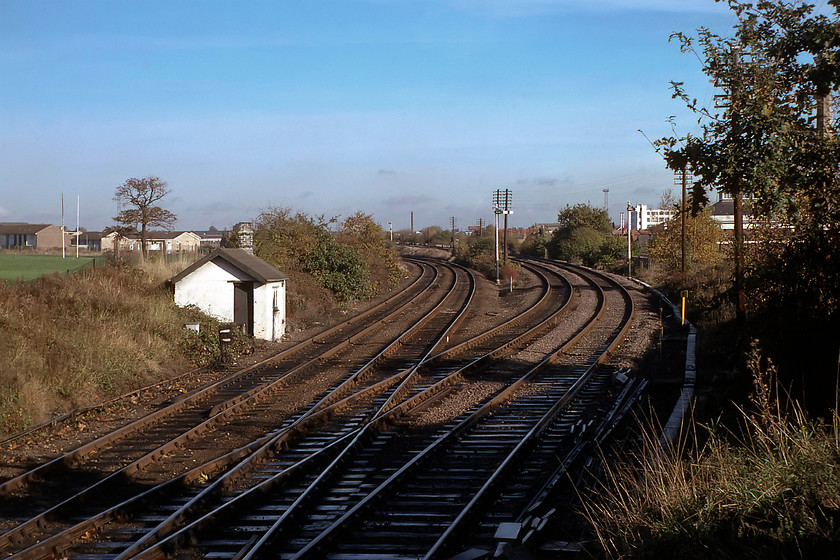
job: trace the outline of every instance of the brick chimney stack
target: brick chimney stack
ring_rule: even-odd
[[[252,254],[253,254],[253,234],[254,234],[252,225],[248,222],[241,222],[235,225],[233,229],[237,236],[239,248],[243,249]]]

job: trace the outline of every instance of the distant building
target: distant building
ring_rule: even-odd
[[[520,240],[524,240],[528,234],[526,228],[508,228],[508,237],[511,239]]]
[[[720,195],[719,200],[710,206],[712,219],[718,222],[722,230],[731,232],[735,229],[734,225],[735,221],[734,216],[734,201],[732,197],[728,195]],[[751,216],[751,205],[749,200],[745,199],[742,202],[743,224],[744,229],[748,229],[752,227],[753,223]]]
[[[241,325],[246,332],[256,338],[266,340],[279,340],[286,331],[286,275],[246,250],[220,248],[194,263],[169,281],[174,287],[176,304],[180,306],[195,305],[208,314],[223,322]]]
[[[74,231],[70,243],[74,247],[77,245],[85,248],[90,251],[101,251],[103,234],[100,232],[82,231],[77,237]]]
[[[560,222],[555,222],[553,223],[536,223],[528,228],[527,229],[527,236],[538,235],[547,235],[552,233],[556,230],[560,228]]]
[[[201,240],[200,236],[190,231],[149,231],[146,236],[147,250],[151,252],[159,252],[164,254],[195,253],[199,252]],[[141,240],[139,232],[130,233],[124,236],[119,236],[115,231],[101,237],[101,251],[114,251],[118,238],[120,251],[140,251]]]
[[[200,237],[200,248],[202,252],[206,252],[208,253],[222,246],[222,241],[228,232],[219,230],[211,227],[211,229],[205,231],[193,230],[193,232]]]
[[[650,208],[646,205],[641,204],[636,206],[629,213],[629,222],[631,230],[635,230],[639,231],[648,230],[652,227],[666,222],[672,219],[675,215],[675,210],[670,210],[656,209]]]
[[[67,231],[63,233],[60,227],[48,224],[32,224],[21,222],[0,222],[0,249],[23,249],[28,248],[40,251],[54,250],[69,246]]]

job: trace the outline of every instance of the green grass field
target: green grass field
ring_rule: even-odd
[[[92,266],[95,260],[102,257],[84,256],[77,257],[69,255],[64,259],[59,255],[44,255],[1,253],[0,258],[0,280],[16,281],[21,280],[32,280],[49,273],[56,272],[66,273],[87,266]]]

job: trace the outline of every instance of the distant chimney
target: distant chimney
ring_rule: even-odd
[[[243,249],[252,254],[253,254],[253,228],[250,222],[239,222],[232,228],[237,237],[239,248]]]

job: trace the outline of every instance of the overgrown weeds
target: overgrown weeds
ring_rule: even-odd
[[[824,558],[837,557],[837,544],[840,539],[840,417],[836,410],[830,423],[810,420],[797,402],[780,397],[773,364],[761,358],[755,346],[748,360],[755,387],[748,406],[740,409],[742,423],[739,430],[727,430],[715,425],[699,427],[677,445],[661,448],[654,436],[648,436],[636,456],[608,468],[606,480],[596,498],[585,504],[584,512],[604,556],[614,558]]]
[[[50,414],[89,404],[165,378],[174,372],[211,363],[218,358],[215,322],[194,308],[179,309],[163,283],[184,263],[147,262],[141,267],[113,265],[72,275],[49,274],[35,281],[12,284],[0,283],[0,364],[0,433],[10,433],[47,419]],[[201,321],[202,333],[197,334],[184,328],[186,322]]]

